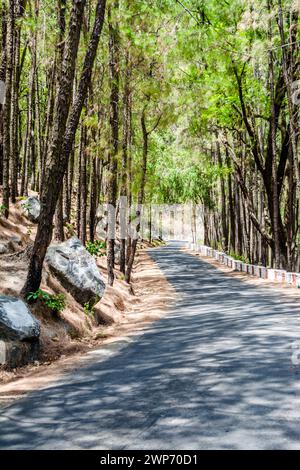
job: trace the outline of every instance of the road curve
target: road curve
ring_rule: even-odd
[[[246,284],[219,271],[208,263],[183,252],[174,243],[166,247],[150,251],[152,256],[179,294],[178,299],[168,316],[154,324],[132,342],[104,360],[93,359],[89,364],[70,373],[57,382],[18,401],[0,413],[0,449],[221,449],[300,449],[300,367],[293,365],[291,358],[293,351],[292,346],[300,338],[300,305],[290,297],[280,293],[280,289],[260,288]]]

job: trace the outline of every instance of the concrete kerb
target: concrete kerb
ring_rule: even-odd
[[[223,252],[214,249],[205,245],[189,244],[189,248],[199,253],[204,256],[214,258],[218,262],[238,272],[242,272],[262,279],[280,283],[286,283],[295,287],[300,288],[300,273],[293,273],[285,271],[286,270],[271,269],[264,266],[248,264],[235,259]]]

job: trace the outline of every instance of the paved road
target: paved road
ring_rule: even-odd
[[[292,344],[300,338],[300,305],[279,292],[247,285],[222,273],[207,263],[182,252],[174,244],[168,247],[152,251],[152,256],[181,296],[170,314],[147,330],[143,335],[107,359],[95,360],[44,390],[35,392],[0,413],[0,449],[8,449],[233,449],[300,448],[300,368],[293,366],[291,360]]]

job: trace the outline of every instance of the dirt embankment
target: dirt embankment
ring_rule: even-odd
[[[86,312],[62,286],[54,276],[45,268],[41,288],[47,292],[56,294],[61,293],[65,295],[67,306],[61,314],[55,315],[40,305],[36,305],[32,308],[34,315],[41,321],[41,356],[40,361],[28,366],[10,371],[0,368],[0,403],[4,403],[29,391],[42,386],[54,379],[60,374],[77,364],[79,359],[88,351],[98,348],[105,344],[118,340],[122,337],[135,334],[150,323],[162,317],[167,311],[176,294],[159,269],[147,253],[145,244],[138,253],[134,269],[132,285],[128,286],[123,279],[123,275],[116,269],[116,281],[114,287],[107,287],[105,294],[97,308],[101,317],[107,320],[106,324],[97,324],[93,315]],[[26,278],[28,264],[28,255],[27,251],[34,239],[36,227],[30,224],[17,207],[12,213],[8,222],[0,217],[0,240],[6,243],[15,236],[12,247],[12,254],[0,255],[0,293],[14,296],[18,296]],[[97,258],[97,264],[104,277],[107,278],[106,263],[106,258]]]

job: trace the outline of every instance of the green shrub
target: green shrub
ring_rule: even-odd
[[[97,240],[94,242],[88,241],[86,244],[86,248],[89,253],[93,256],[103,256],[105,255],[106,243],[98,240]]]
[[[31,206],[29,202],[25,203],[21,206],[28,211],[29,211],[30,207]]]
[[[5,205],[1,204],[0,205],[0,216],[3,216],[5,212],[6,208],[7,209]]]
[[[94,310],[92,306],[91,307],[90,303],[86,303],[84,306],[84,311],[87,316],[93,316],[94,314]]]
[[[246,264],[249,264],[250,263],[249,259],[244,256],[240,255],[238,255],[238,254],[234,252],[230,252],[229,255],[230,256],[235,259],[235,260],[240,261]]]
[[[66,302],[65,297],[63,294],[59,294],[55,295],[54,294],[50,294],[40,289],[34,293],[30,293],[27,297],[28,302],[35,302],[39,300],[45,304],[52,312],[59,313],[63,311],[66,307]]]

